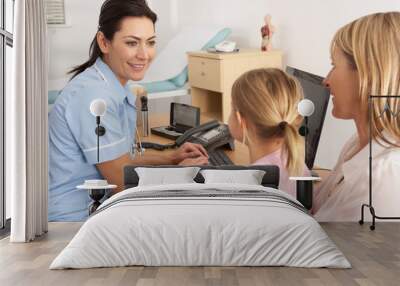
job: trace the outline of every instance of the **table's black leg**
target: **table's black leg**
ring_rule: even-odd
[[[91,205],[90,203],[89,210],[89,215],[90,215],[95,212],[100,205],[101,203],[98,201],[94,201]]]
[[[89,207],[89,215],[90,215],[94,212],[95,212],[98,207],[101,204],[100,201],[104,196],[106,192],[106,190],[104,189],[90,189],[89,191],[89,195],[93,202]]]
[[[298,201],[302,203],[304,207],[308,210],[311,210],[313,201],[313,182],[309,180],[298,180],[296,184],[296,196]]]

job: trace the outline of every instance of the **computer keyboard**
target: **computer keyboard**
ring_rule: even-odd
[[[216,166],[223,165],[235,165],[225,153],[222,149],[216,149],[208,153],[209,157],[209,161],[210,165]]]

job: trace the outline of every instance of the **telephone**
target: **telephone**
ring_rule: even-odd
[[[194,127],[186,131],[184,134],[177,138],[175,143],[179,148],[183,143],[188,142],[196,143],[200,144],[209,151],[211,151],[219,147],[226,145],[232,150],[234,150],[234,141],[230,133],[227,125],[219,123],[217,120],[213,120],[196,127]]]
[[[202,145],[209,152],[214,150],[225,145],[232,150],[234,150],[234,140],[231,135],[229,131],[228,125],[219,123],[217,120],[213,120],[193,128],[186,130],[181,136],[177,138],[175,142],[171,144],[161,144],[150,142],[141,142],[141,148],[145,148],[154,149],[161,151],[170,148],[178,147],[187,142],[197,143]]]

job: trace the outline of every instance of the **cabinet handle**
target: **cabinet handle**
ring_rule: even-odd
[[[205,73],[203,72],[201,72],[201,76],[205,76]]]

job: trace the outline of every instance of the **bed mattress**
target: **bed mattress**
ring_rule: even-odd
[[[84,224],[72,240],[51,264],[50,269],[105,267],[111,267],[135,265],[154,266],[279,266],[349,268],[350,264],[319,225],[298,202],[279,190],[260,186],[231,184],[202,184],[187,184],[137,187],[125,190],[105,201],[99,208]]]

